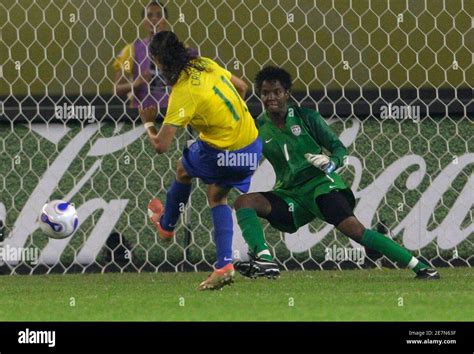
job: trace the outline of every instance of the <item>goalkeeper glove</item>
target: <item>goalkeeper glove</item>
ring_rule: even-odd
[[[331,161],[329,157],[323,154],[312,154],[307,153],[305,156],[306,160],[311,164],[324,172],[324,173],[329,174],[333,172],[336,168],[336,166],[333,161]]]

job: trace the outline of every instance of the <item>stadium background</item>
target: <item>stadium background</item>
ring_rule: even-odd
[[[335,120],[332,126],[339,133],[353,125],[353,117],[363,118],[357,139],[349,148],[350,155],[363,161],[364,170],[360,184],[361,189],[371,184],[390,164],[406,155],[415,154],[424,157],[428,173],[416,190],[407,190],[408,171],[403,173],[383,199],[372,227],[382,222],[391,230],[406,216],[432,182],[457,157],[473,151],[472,93],[473,79],[472,52],[474,43],[471,24],[473,5],[466,1],[225,1],[183,1],[166,2],[172,28],[190,45],[199,49],[202,55],[214,58],[250,83],[260,67],[270,63],[285,66],[295,77],[294,96],[300,104],[319,109],[324,116]],[[54,116],[55,104],[88,104],[95,107],[97,119],[104,121],[73,160],[50,199],[65,197],[99,159],[87,153],[98,139],[128,132],[137,127],[137,113],[113,95],[112,61],[122,47],[141,35],[141,12],[145,1],[21,1],[6,0],[0,4],[1,41],[0,48],[2,76],[0,80],[1,112],[0,201],[4,206],[4,236],[11,235],[16,221],[38,182],[61,152],[89,123],[68,122],[68,133],[55,144],[37,133],[31,124],[58,123]],[[183,133],[173,152],[157,157],[143,136],[125,148],[101,158],[100,166],[72,199],[79,206],[94,198],[129,200],[113,229],[122,236],[122,244],[131,251],[131,259],[123,259],[123,247],[115,245],[104,246],[93,264],[74,264],[74,260],[103,213],[100,209],[83,221],[79,230],[61,253],[60,262],[54,265],[3,265],[2,272],[39,273],[50,271],[151,270],[208,269],[214,260],[210,218],[201,184],[194,189],[190,213],[192,241],[188,246],[182,224],[175,243],[168,248],[160,244],[147,221],[145,207],[150,197],[157,194],[162,198],[174,175],[174,165],[187,138]],[[267,237],[280,262],[288,268],[329,268],[355,265],[324,261],[326,247],[348,245],[346,239],[333,231],[308,251],[290,253],[280,233],[266,227]],[[474,237],[472,233],[454,249],[440,249],[435,242],[420,250],[413,250],[439,265],[468,265],[473,263]],[[449,212],[473,172],[472,161],[454,181],[438,204],[428,229],[435,229]],[[389,103],[421,106],[420,122],[379,118],[380,107]],[[23,246],[43,249],[49,240],[36,230]],[[254,116],[262,110],[253,91],[248,101]],[[462,228],[472,228],[472,206],[468,205]],[[342,174],[350,184],[355,177],[350,166]],[[313,222],[312,230],[321,229],[321,223]]]

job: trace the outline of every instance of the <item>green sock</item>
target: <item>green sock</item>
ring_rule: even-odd
[[[265,242],[263,228],[259,220],[255,210],[250,208],[243,208],[236,211],[238,223],[242,231],[243,236],[249,247],[250,252],[251,252],[256,256],[263,259],[271,261],[273,259],[266,243]]]
[[[412,256],[410,252],[391,239],[378,232],[372,230],[366,229],[363,235],[362,241],[362,245],[380,252],[392,261],[398,262],[401,266],[407,267],[416,272],[424,268],[428,268],[429,266]]]

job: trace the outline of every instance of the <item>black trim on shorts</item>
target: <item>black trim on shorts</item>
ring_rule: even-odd
[[[265,218],[270,224],[275,225],[282,224],[292,229],[296,228],[294,224],[293,217],[292,213],[290,212],[288,203],[283,199],[277,195],[270,191],[271,192],[259,192],[262,196],[266,198],[271,205],[271,211],[267,217]]]
[[[333,191],[329,193],[321,195],[316,198],[316,203],[325,219],[326,222],[335,226],[339,225],[342,221],[349,217],[354,216],[353,207],[349,201],[346,195],[340,191]]]

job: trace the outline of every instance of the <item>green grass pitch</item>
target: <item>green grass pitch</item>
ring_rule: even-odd
[[[474,321],[474,269],[465,268],[443,269],[441,281],[416,281],[409,270],[378,270],[284,272],[279,280],[259,279],[253,280],[237,275],[235,284],[219,291],[201,292],[196,290],[197,285],[206,277],[208,273],[149,273],[18,276],[4,276],[0,278],[0,321],[462,321]]]

